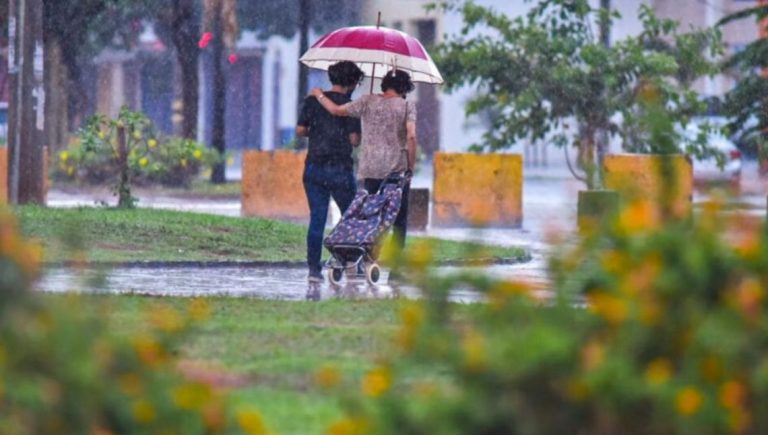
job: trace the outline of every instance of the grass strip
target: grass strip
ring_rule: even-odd
[[[44,248],[46,262],[61,262],[76,259],[99,262],[154,261],[304,261],[306,253],[306,226],[259,218],[228,217],[208,214],[143,208],[129,210],[110,208],[87,207],[73,208],[48,208],[33,206],[22,206],[14,209],[20,222],[23,234],[41,242]],[[524,249],[516,247],[482,246],[475,243],[428,239],[433,246],[436,261],[445,261],[489,257],[523,261],[528,255]],[[408,237],[409,245],[424,238]]]

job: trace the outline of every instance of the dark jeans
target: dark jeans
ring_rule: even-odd
[[[307,260],[310,271],[320,271],[322,267],[321,261],[322,243],[328,212],[330,198],[332,197],[339,207],[342,213],[348,208],[355,195],[356,185],[352,169],[342,166],[330,166],[307,163],[303,176],[303,183],[310,210],[310,219],[307,237]]]
[[[410,181],[409,181],[404,184],[400,208],[393,225],[393,232],[396,242],[401,249],[404,247],[407,229],[408,199],[409,199]],[[365,178],[363,181],[364,183],[364,187],[368,193],[376,193],[384,180],[380,179]]]

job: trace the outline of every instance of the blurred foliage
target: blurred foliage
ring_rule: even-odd
[[[362,379],[359,392],[345,396],[347,417],[330,428],[330,433],[554,434],[768,434],[768,307],[768,229],[762,217],[725,214],[716,200],[708,204],[696,217],[654,212],[653,205],[639,198],[624,197],[624,206],[610,220],[586,226],[579,235],[558,237],[549,262],[550,283],[545,288],[542,283],[493,278],[473,272],[444,273],[431,269],[434,252],[426,245],[407,253],[400,266],[422,290],[425,299],[411,302],[401,312],[400,330],[394,339],[400,353],[383,356],[376,367]],[[644,99],[646,132],[651,137],[674,147],[663,135],[674,130],[658,100]],[[449,302],[448,296],[454,291],[476,290],[487,301],[468,312]],[[661,165],[660,176],[672,182],[671,165]],[[671,211],[671,198],[662,197],[660,207]]]
[[[106,305],[99,310],[85,309],[78,296],[67,297],[65,301],[41,297],[30,289],[31,282],[39,273],[40,248],[19,237],[14,219],[6,210],[0,210],[0,432],[14,434],[64,433],[121,434],[176,433],[195,434],[242,433],[266,433],[260,415],[252,410],[228,410],[223,392],[206,383],[187,379],[179,372],[175,355],[182,339],[192,330],[194,325],[208,316],[208,306],[202,300],[192,300],[185,311],[162,308],[147,313],[148,326],[134,335],[119,335],[109,330]]]
[[[756,154],[760,159],[768,159],[768,144],[764,133],[768,128],[768,113],[765,102],[768,97],[768,80],[764,72],[768,65],[768,40],[761,36],[745,46],[744,49],[733,54],[724,62],[723,67],[725,71],[730,73],[737,79],[737,83],[725,96],[724,115],[728,116],[731,122],[729,126],[731,132],[737,136],[736,140],[747,152]],[[768,5],[758,5],[728,15],[719,22],[718,27],[748,19],[757,21],[762,26],[766,26],[762,21],[768,18]]]
[[[58,176],[78,179],[87,183],[97,184],[109,181],[115,182],[115,192],[121,197],[120,204],[132,204],[130,197],[130,189],[132,184],[160,184],[168,186],[188,186],[194,177],[198,175],[203,168],[209,167],[219,161],[218,153],[192,140],[174,137],[164,138],[157,136],[148,118],[140,112],[133,112],[124,107],[116,119],[110,119],[102,115],[96,115],[91,118],[73,143],[57,154],[58,161],[55,167]],[[124,145],[121,149],[121,140]]]
[[[602,131],[621,139],[625,148],[634,152],[658,152],[656,144],[643,135],[637,122],[643,116],[639,98],[651,88],[664,103],[665,115],[684,128],[690,118],[704,110],[704,104],[691,86],[694,79],[717,72],[716,65],[708,59],[722,52],[719,30],[711,28],[680,34],[677,21],[657,18],[649,6],[641,4],[638,15],[642,28],[639,34],[611,42],[609,47],[604,46],[592,32],[592,23],[603,21],[614,24],[619,17],[618,12],[592,8],[586,0],[542,0],[534,4],[526,15],[514,19],[470,1],[439,2],[443,8],[460,12],[464,20],[463,28],[438,47],[435,57],[450,91],[465,85],[475,85],[478,93],[467,104],[467,115],[485,114],[490,127],[483,136],[484,144],[474,144],[474,150],[496,150],[510,147],[520,140],[549,141],[561,146],[575,146],[579,152],[579,163],[586,172],[584,180],[589,188],[601,186],[594,160],[598,137]],[[704,136],[692,138],[676,132],[679,150],[699,156],[716,154],[701,141]]]

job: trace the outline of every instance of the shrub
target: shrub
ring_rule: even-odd
[[[192,301],[185,313],[160,308],[148,315],[149,327],[138,336],[119,335],[110,331],[106,318],[81,304],[79,296],[42,297],[30,291],[29,285],[38,273],[39,249],[18,237],[13,217],[0,209],[0,433],[26,434],[53,433],[133,434],[156,433],[210,434],[223,433],[265,433],[259,414],[245,410],[235,415],[227,408],[225,395],[208,384],[186,379],[177,370],[175,355],[182,339],[192,330],[194,323],[206,317],[207,307],[203,300]]]
[[[115,193],[120,196],[119,204],[127,206],[133,205],[130,189],[133,184],[160,184],[170,186],[188,186],[192,179],[197,176],[202,168],[211,166],[220,160],[217,152],[191,140],[176,137],[164,138],[156,134],[150,120],[141,113],[131,111],[124,107],[114,120],[101,115],[92,116],[77,137],[66,149],[59,152],[56,168],[58,177],[78,179],[86,183],[93,184],[113,182]]]
[[[432,253],[419,247],[407,255],[409,272],[424,293],[425,300],[409,304],[402,312],[400,330],[395,340],[399,353],[385,358],[363,381],[356,400],[347,401],[348,418],[334,426],[354,433],[667,434],[768,434],[768,297],[768,230],[762,220],[724,214],[716,204],[710,204],[694,219],[654,214],[647,203],[630,201],[608,226],[577,240],[564,241],[551,260],[553,297],[542,301],[531,283],[499,280],[471,273],[438,274],[427,267]],[[470,288],[482,293],[488,302],[461,311],[447,301],[451,290]]]

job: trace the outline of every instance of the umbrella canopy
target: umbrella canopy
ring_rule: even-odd
[[[382,78],[389,70],[396,68],[409,72],[413,81],[434,84],[443,83],[443,79],[434,63],[420,42],[415,38],[401,31],[384,27],[368,26],[358,26],[338,29],[323,36],[299,59],[303,64],[311,68],[327,70],[330,65],[343,60],[355,62],[368,77]]]

